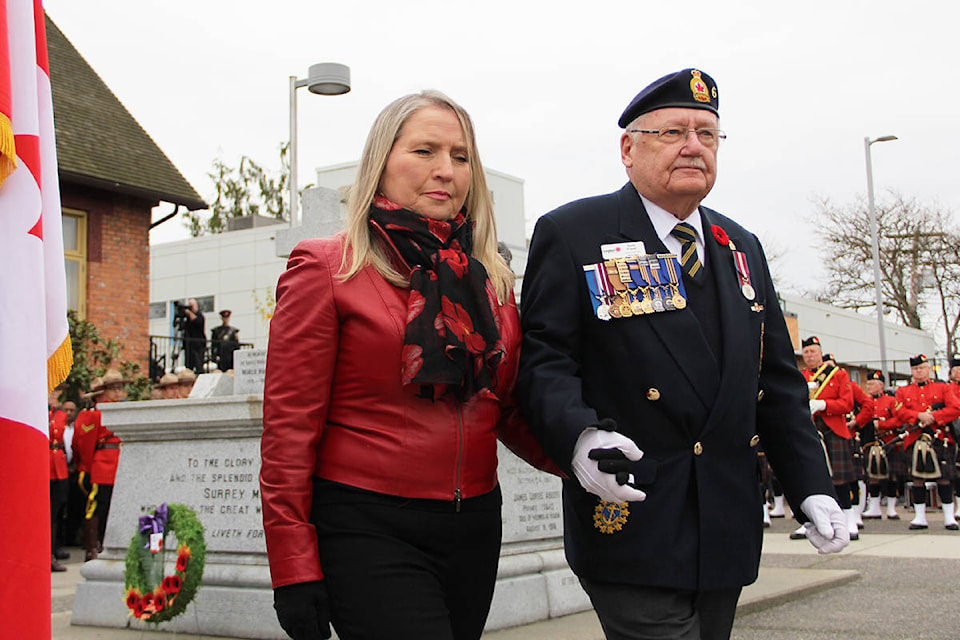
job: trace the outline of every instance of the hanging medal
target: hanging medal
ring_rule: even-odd
[[[592,299],[594,313],[598,319],[606,321],[610,319],[607,291],[607,286],[604,271],[601,265],[594,264],[583,266],[584,273],[589,292]]]
[[[742,295],[748,300],[751,301],[755,299],[756,293],[751,283],[749,271],[745,253],[738,251],[735,245],[724,230],[718,225],[712,225],[711,230],[715,239],[720,245],[728,247],[731,251],[738,276]]]
[[[640,287],[633,279],[630,269],[625,258],[617,258],[616,263],[620,280],[627,286],[631,311],[635,315],[641,315],[644,313],[638,297]]]
[[[676,309],[684,309],[687,304],[685,297],[681,294],[680,289],[683,285],[678,275],[679,263],[676,257],[672,254],[666,254],[662,256],[665,263],[668,276],[668,282],[671,292],[671,297],[673,304]]]
[[[649,269],[651,290],[653,301],[653,307],[656,312],[662,312],[667,310],[660,288],[661,284],[659,273],[659,262],[654,255],[649,255],[647,263]]]
[[[616,308],[619,313],[619,317],[628,318],[633,316],[629,298],[628,283],[625,283],[621,280],[616,258],[604,262],[608,279],[620,300],[616,305]],[[613,314],[611,308],[611,315],[617,316]],[[610,307],[614,307],[613,302]]]
[[[654,312],[654,309],[649,290],[650,280],[646,265],[646,260],[644,256],[638,256],[628,259],[628,264],[633,281],[638,285],[638,291],[641,296],[640,303],[640,307],[643,314],[649,314]]]
[[[743,296],[748,300],[754,300],[756,296],[755,290],[752,286],[747,262],[745,252],[737,251],[733,248],[733,243],[731,242],[731,248],[738,275]]]

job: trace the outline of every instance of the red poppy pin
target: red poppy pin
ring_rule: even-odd
[[[718,225],[712,225],[712,228],[711,228],[713,235],[717,242],[723,246],[729,246],[730,241],[729,237],[725,231]]]

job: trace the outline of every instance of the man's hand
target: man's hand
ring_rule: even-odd
[[[826,401],[818,399],[812,399],[808,401],[811,414],[812,416],[818,412],[826,410]]]
[[[328,595],[323,580],[289,585],[274,589],[274,605],[280,625],[292,640],[314,640],[318,638],[325,639],[331,637]]]
[[[598,450],[619,450],[627,460],[636,461],[642,459],[643,453],[631,439],[614,431],[617,425],[611,420],[605,420],[597,427],[589,427],[582,432],[575,446],[572,465],[575,476],[585,490],[609,502],[637,502],[645,500],[647,494],[628,485],[618,482],[617,473],[608,473],[601,470],[596,459],[597,453],[590,454]]]
[[[936,423],[936,419],[931,412],[924,411],[919,413],[917,417],[919,422],[922,426],[927,427],[931,426]]]
[[[800,508],[810,521],[804,524],[806,531],[807,538],[820,554],[837,553],[850,543],[850,534],[847,528],[845,515],[834,498],[823,494],[816,494],[807,497],[801,504]]]

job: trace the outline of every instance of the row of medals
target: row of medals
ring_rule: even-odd
[[[600,319],[623,318],[659,312],[683,309],[687,303],[685,298],[680,294],[676,262],[673,254],[665,254],[661,256],[618,258],[603,261],[606,273],[620,300],[604,295],[596,314]],[[658,257],[664,257],[667,270],[668,282],[660,282]],[[643,284],[635,282],[631,274],[631,266],[639,273]],[[656,284],[647,284],[655,280]]]

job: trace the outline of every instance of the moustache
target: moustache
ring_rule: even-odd
[[[675,163],[673,168],[678,169],[691,168],[706,171],[707,169],[706,163],[700,158],[691,158],[681,162]]]

